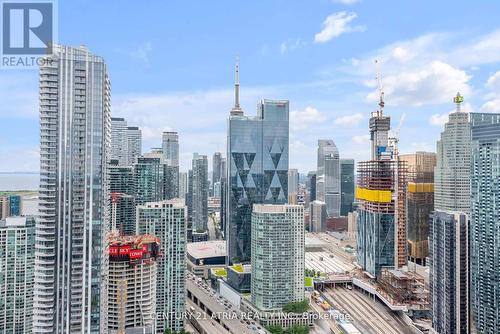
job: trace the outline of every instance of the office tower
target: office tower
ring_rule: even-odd
[[[473,318],[478,332],[486,334],[500,333],[500,220],[498,214],[500,210],[500,187],[499,183],[500,175],[500,113],[470,113],[471,139],[471,188],[470,265]]]
[[[118,160],[118,165],[123,166],[128,165],[128,151],[127,144],[128,140],[127,131],[127,123],[124,118],[112,117],[111,120],[111,152],[110,159]]]
[[[317,181],[316,176],[316,172],[312,171],[310,171],[307,176],[306,187],[307,191],[309,195],[309,202],[316,200],[316,183]]]
[[[227,149],[227,183],[226,188],[227,206],[225,222],[225,235],[227,240],[228,262],[249,262],[251,254],[250,238],[251,234],[251,214],[253,204],[265,203],[270,204],[285,204],[287,200],[288,189],[289,133],[289,102],[282,100],[262,100],[258,105],[257,116],[245,116],[239,104],[239,67],[237,63],[236,68],[235,91],[235,104],[231,111],[228,122]]]
[[[158,269],[157,260],[160,253],[160,239],[152,235],[139,235],[123,236],[113,233],[108,236],[109,248],[108,313],[108,327],[109,333],[152,333],[154,329],[156,316],[157,275]]]
[[[321,139],[318,142],[317,162],[316,185],[316,199],[325,202],[327,206],[327,213],[329,217],[339,217],[340,215],[341,198],[340,179],[340,163],[338,150],[333,140]]]
[[[289,195],[294,194],[295,196],[298,194],[299,188],[299,173],[297,169],[289,169],[288,172],[288,193]]]
[[[187,173],[185,172],[180,172],[179,175],[179,198],[185,198],[188,191],[188,180]]]
[[[213,197],[216,198],[221,198],[221,183],[220,181],[213,184]]]
[[[162,157],[157,157],[153,155],[149,156],[145,156],[138,158],[136,163],[133,165],[136,187],[136,204],[143,204],[147,202],[151,202],[163,200],[164,196],[164,187],[163,183],[164,179],[164,172],[165,168],[163,163]]]
[[[222,155],[220,152],[216,152],[213,154],[212,163],[212,184],[215,184],[216,182],[220,182],[222,175]]]
[[[137,207],[137,234],[150,234],[154,235],[160,239],[161,256],[158,263],[157,295],[156,296],[156,312],[161,315],[157,321],[157,332],[162,334],[165,329],[170,329],[176,331],[183,329],[184,323],[183,315],[185,310],[185,278],[186,264],[185,260],[186,252],[186,208],[182,199],[148,203]]]
[[[133,165],[142,154],[142,132],[138,127],[134,126],[127,126],[127,134],[126,138],[127,142],[127,165],[129,166]]]
[[[163,132],[162,137],[162,149],[164,158],[167,165],[172,166],[179,166],[179,137],[177,132]]]
[[[469,213],[470,207],[468,199],[470,195],[470,126],[468,113],[461,112],[461,104],[464,98],[458,94],[454,100],[457,110],[449,115],[449,119],[437,143],[436,166],[434,170],[434,212],[431,217],[429,231],[429,265],[432,324],[434,329],[441,333],[470,333],[469,314],[469,302],[470,298],[469,289]]]
[[[127,235],[135,234],[135,209],[136,181],[133,169],[131,166],[119,166],[117,160],[111,160],[108,169],[110,200],[110,213],[113,206],[113,202],[116,203],[116,210],[114,219],[116,219],[117,229]]]
[[[353,206],[355,194],[354,162],[353,159],[340,159],[341,198],[340,216],[347,216],[349,212],[353,212]]]
[[[371,143],[371,154],[372,160],[359,162],[356,193],[357,207],[356,237],[357,245],[357,261],[364,271],[379,279],[382,267],[399,268],[407,264],[406,203],[407,171],[406,163],[399,159],[397,148],[397,140],[390,140],[387,133],[390,129],[390,117],[383,114],[383,92],[380,97],[379,110],[372,113],[369,123]]]
[[[312,232],[317,233],[326,231],[326,224],[327,216],[326,207],[326,203],[319,201],[315,200],[310,203],[309,208],[309,231]]]
[[[105,333],[107,329],[107,292],[104,288],[108,269],[104,238],[108,231],[109,199],[106,168],[111,146],[110,88],[105,61],[100,57],[92,54],[84,47],[76,48],[54,45],[54,51],[40,67],[40,177],[39,206],[40,216],[36,223],[35,269],[33,333],[71,333],[80,332]]]
[[[227,178],[227,162],[226,158],[222,158],[221,161],[221,168],[220,166],[221,174],[221,181],[223,178]]]
[[[251,279],[252,302],[259,310],[272,311],[279,311],[286,303],[304,301],[305,240],[303,205],[282,205],[254,204],[252,215],[251,250],[252,254],[251,261],[252,274]]]
[[[194,153],[192,161],[192,187],[190,184],[190,189],[192,189],[191,202],[192,200],[192,229],[198,233],[203,233],[207,231],[208,215],[208,163],[207,156]]]
[[[429,253],[428,249],[429,225],[429,219],[430,215],[434,209],[434,169],[436,165],[436,154],[432,152],[417,152],[413,154],[401,155],[400,159],[406,162],[408,167],[407,209],[408,220],[407,224],[408,228],[408,255],[413,261],[424,265]]]
[[[35,221],[33,217],[8,217],[0,221],[0,333],[32,333],[34,269],[35,253]]]

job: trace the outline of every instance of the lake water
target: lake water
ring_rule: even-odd
[[[39,174],[23,174],[0,174],[0,191],[13,191],[28,190],[32,190],[36,191],[39,187]]]

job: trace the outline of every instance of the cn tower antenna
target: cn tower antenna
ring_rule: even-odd
[[[381,80],[380,67],[380,65],[378,59],[375,59],[376,73],[376,77],[379,94],[379,101],[378,106],[379,104],[379,111],[378,109],[379,116],[383,116],[383,110],[385,105],[384,98],[384,93]]]

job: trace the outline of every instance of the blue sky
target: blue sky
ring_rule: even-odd
[[[392,123],[395,128],[405,113],[400,135],[400,150],[405,153],[421,150],[435,150],[435,144],[448,113],[453,110],[452,97],[459,90],[465,97],[465,111],[500,112],[500,1],[420,1],[320,0],[299,1],[283,0],[231,1],[59,1],[59,43],[77,46],[83,43],[93,52],[104,57],[108,65],[112,86],[112,116],[125,116],[130,124],[143,128],[145,150],[159,145],[162,130],[180,131],[182,169],[188,169],[193,151],[212,156],[214,151],[225,151],[226,118],[233,103],[233,68],[236,55],[240,57],[242,106],[246,114],[254,114],[258,100],[262,98],[289,99],[291,108],[290,165],[304,173],[315,168],[317,138],[333,138],[344,158],[366,159],[370,154],[367,140],[369,114],[376,109],[376,96],[374,59],[379,58],[386,99],[386,113],[392,116]],[[4,158],[0,171],[38,171],[38,136],[37,71],[2,70],[0,76],[0,153]]]

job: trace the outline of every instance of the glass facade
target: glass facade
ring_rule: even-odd
[[[349,212],[353,212],[354,194],[355,187],[354,170],[354,159],[340,159],[341,189],[341,201],[340,216],[347,216]]]
[[[480,113],[471,113],[471,205],[471,243],[471,298],[473,309],[473,316],[478,332],[486,334],[500,333],[500,219],[499,215],[500,205],[500,114]]]
[[[191,197],[192,213],[192,231],[198,233],[203,233],[207,231],[208,217],[208,163],[207,156],[194,153],[192,163],[192,186],[189,188],[192,192]]]
[[[40,177],[39,206],[40,216],[36,224],[36,244],[33,333],[45,333],[104,332],[107,327],[107,294],[106,290],[107,260],[104,238],[108,231],[109,207],[109,193],[106,170],[111,148],[110,86],[105,61],[100,57],[92,54],[85,47],[75,48],[56,45],[53,53],[40,69]]]
[[[278,100],[264,100],[259,103],[257,116],[251,118],[235,112],[229,119],[227,155],[228,159],[227,200],[227,218],[225,222],[228,256],[229,263],[244,262],[249,262],[251,255],[250,239],[251,235],[251,219],[252,205],[256,203],[279,204],[287,204],[288,188],[289,144],[289,102]]]
[[[339,152],[333,140],[325,139],[318,140],[317,164],[316,183],[316,200],[318,200],[326,203],[328,217],[340,217],[341,197],[341,182]]]

